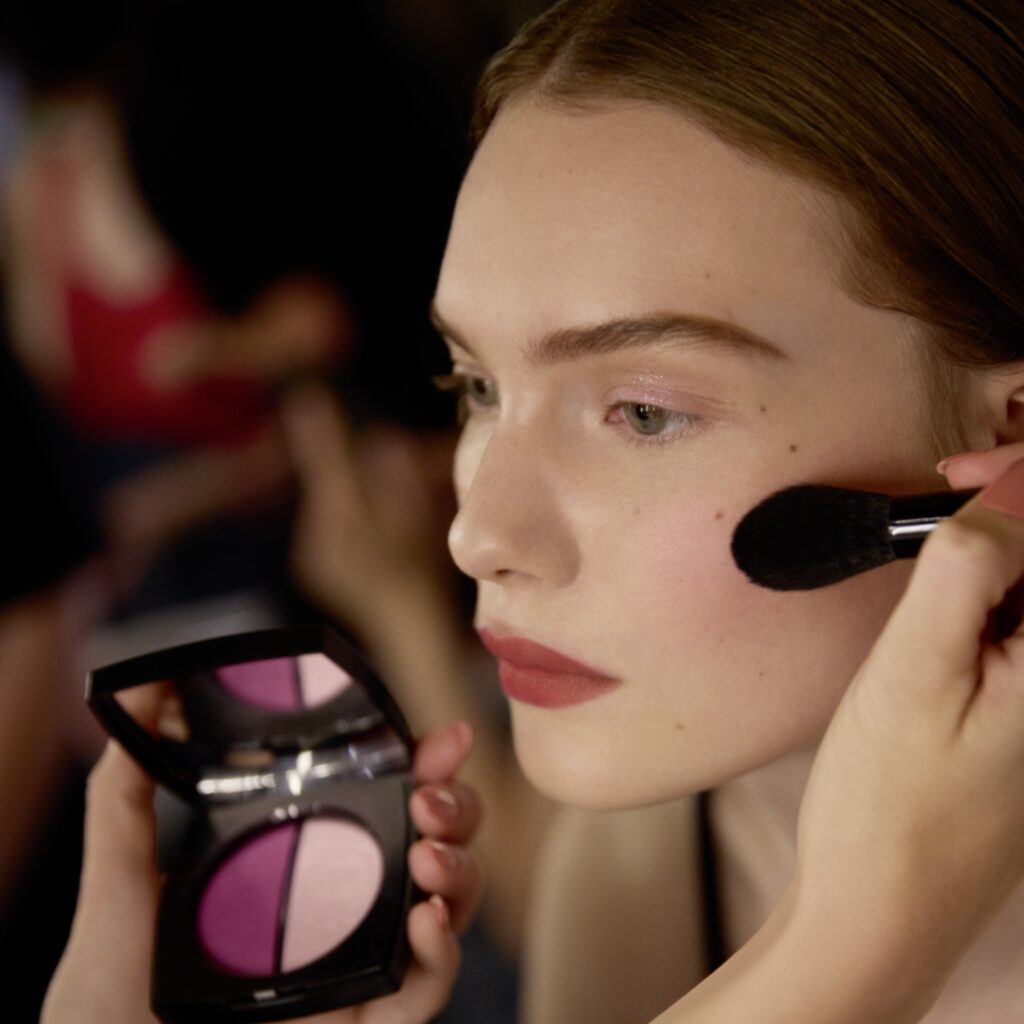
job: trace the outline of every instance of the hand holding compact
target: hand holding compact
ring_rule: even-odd
[[[149,1008],[155,922],[162,886],[156,863],[153,782],[119,746],[112,742],[90,778],[86,827],[86,855],[79,903],[70,941],[47,998],[42,1024],[115,1024],[156,1020]],[[412,958],[401,989],[390,996],[304,1019],[334,1024],[386,1024],[429,1020],[446,1001],[460,959],[455,935],[472,917],[481,890],[481,875],[474,857],[462,847],[475,831],[480,814],[474,793],[452,779],[473,743],[470,731],[462,722],[427,736],[416,748],[412,773],[418,786],[409,803],[410,816],[422,837],[407,851],[412,880],[431,898],[413,906],[406,923]],[[134,712],[155,722],[156,707],[138,708]]]

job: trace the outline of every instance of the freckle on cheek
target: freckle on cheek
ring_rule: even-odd
[[[724,517],[724,512],[720,511],[716,511],[715,516],[714,515],[715,520],[722,520]]]
[[[763,405],[762,404],[759,408],[759,409],[762,414],[767,412],[767,407]]]
[[[798,445],[794,443],[789,445],[789,450],[792,454],[798,451]]]

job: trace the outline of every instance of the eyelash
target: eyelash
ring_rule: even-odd
[[[454,393],[458,399],[457,414],[459,426],[463,426],[472,414],[479,409],[488,408],[488,406],[480,406],[475,402],[471,389],[474,384],[480,382],[486,383],[486,379],[475,375],[460,373],[454,373],[432,377],[432,383],[441,393]]]
[[[646,435],[634,429],[627,429],[622,432],[627,443],[646,448],[663,445],[693,433],[701,427],[703,418],[697,415],[673,410],[650,402],[620,401],[609,407],[606,413],[605,422],[616,422],[609,418],[616,415],[623,416],[619,422],[625,422],[625,410],[646,408],[665,413],[669,421],[682,424],[682,428],[671,433]],[[482,404],[477,401],[472,390],[475,386],[481,384],[494,386],[487,379],[476,375],[463,373],[453,373],[432,378],[439,391],[456,394],[458,398],[458,420],[460,427],[476,412],[492,408],[495,403]]]

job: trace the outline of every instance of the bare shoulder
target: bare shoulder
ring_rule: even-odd
[[[616,811],[590,811],[562,807],[552,821],[537,869],[524,953],[526,988],[524,1004],[526,1024],[562,1024],[569,1020],[586,1020],[592,1024],[643,1024],[701,980],[705,963],[699,864],[699,842],[695,799],[689,798],[645,808]]]

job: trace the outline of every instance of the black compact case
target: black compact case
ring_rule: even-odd
[[[87,701],[107,730],[156,781],[188,806],[166,845],[174,851],[160,905],[152,981],[152,1008],[165,1023],[274,1021],[329,1010],[381,996],[399,988],[409,959],[405,922],[414,893],[405,855],[415,836],[408,813],[413,742],[404,718],[389,693],[356,651],[329,627],[312,624],[237,634],[158,651],[95,670],[88,678]]]

